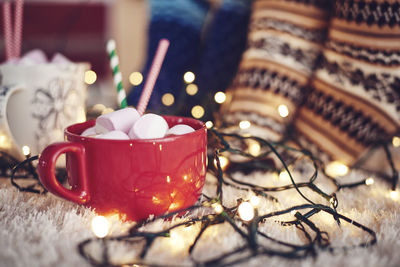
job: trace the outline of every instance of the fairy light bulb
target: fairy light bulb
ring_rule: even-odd
[[[205,124],[208,129],[212,128],[214,124],[213,123],[212,121],[207,121]]]
[[[254,207],[258,207],[260,203],[260,197],[256,196],[252,196],[250,199],[250,204]]]
[[[250,155],[251,153],[251,155],[256,157],[259,156],[261,149],[260,143],[257,141],[249,139],[248,146],[248,151]]]
[[[243,130],[243,129],[247,129],[251,127],[251,125],[250,121],[244,120],[245,121],[241,121],[239,124],[239,128]]]
[[[191,113],[194,118],[198,119],[204,116],[205,112],[204,108],[201,106],[197,105],[192,108]]]
[[[220,165],[222,170],[225,170],[229,164],[229,159],[227,157],[223,156],[219,156]],[[217,161],[215,158],[214,163],[214,165],[217,169]]]
[[[278,111],[279,115],[283,118],[288,117],[289,113],[289,110],[287,106],[283,104],[282,104],[278,106]]]
[[[89,70],[85,72],[84,76],[84,80],[86,84],[90,85],[95,83],[97,79],[97,75],[93,70]]]
[[[162,102],[165,106],[169,106],[173,105],[175,100],[173,95],[169,93],[167,93],[163,95],[161,101],[162,99]]]
[[[243,202],[239,205],[238,210],[239,216],[242,220],[247,221],[251,221],[254,217],[255,214],[253,206],[248,202]]]
[[[139,72],[132,72],[129,77],[129,80],[132,85],[136,86],[141,84],[143,80],[143,75]]]
[[[394,147],[400,147],[400,137],[396,136],[394,136],[392,140],[392,143]]]
[[[95,236],[99,238],[103,238],[107,236],[109,232],[110,226],[110,224],[108,220],[103,216],[97,216],[93,218],[91,222],[91,227],[93,232]]]
[[[25,144],[22,148],[22,152],[24,156],[29,156],[31,152],[30,149],[30,147],[26,145]]]
[[[224,210],[222,205],[219,203],[214,203],[210,206],[212,206],[217,214],[221,214]]]
[[[198,90],[198,86],[195,84],[188,84],[186,88],[186,92],[187,94],[192,96],[197,94]]]
[[[369,186],[374,184],[374,179],[371,177],[370,177],[365,180],[365,184]]]
[[[333,161],[329,163],[328,163],[325,169],[325,172],[329,175],[333,177],[337,177],[346,175],[347,174],[349,170],[348,166],[338,161]]]
[[[183,77],[184,81],[189,84],[190,83],[194,82],[195,78],[195,74],[193,72],[189,71],[185,73]]]
[[[391,199],[395,201],[399,200],[400,197],[399,192],[400,191],[395,190],[391,190],[393,191],[390,191],[389,195]]]
[[[221,104],[225,102],[226,100],[226,94],[223,92],[217,92],[214,97],[215,102],[219,104]]]
[[[286,182],[291,180],[290,177],[289,173],[285,170],[284,170],[280,172],[279,175],[279,180]]]

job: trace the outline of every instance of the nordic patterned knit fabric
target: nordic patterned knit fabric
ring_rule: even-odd
[[[303,100],[305,90],[312,74],[326,36],[326,32],[332,0],[256,0],[253,4],[246,50],[243,55],[238,72],[231,86],[227,91],[227,101],[221,110],[224,125],[231,129],[236,129],[240,121],[249,120],[252,126],[249,131],[260,136],[267,137],[273,140],[279,140],[284,136],[287,126],[292,122],[298,106]],[[280,105],[285,105],[288,109],[289,113],[287,117],[280,116],[278,109]]]
[[[364,154],[371,145],[387,141],[398,131],[400,124],[400,1],[375,1],[365,0],[359,1],[337,0],[335,5],[321,64],[317,70],[309,88],[310,92],[301,108],[295,121],[295,128],[301,137],[299,141],[314,152],[319,152],[326,159],[335,159],[352,166]]]

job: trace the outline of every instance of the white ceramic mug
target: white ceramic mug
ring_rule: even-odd
[[[48,144],[59,141],[63,141],[63,130],[68,126],[75,123],[86,121],[86,109],[87,87],[84,81],[85,71],[91,67],[88,63],[46,63],[33,65],[15,64],[0,64],[0,151],[4,151],[20,160],[24,158],[22,151],[23,146],[29,146],[31,154],[39,154]]]

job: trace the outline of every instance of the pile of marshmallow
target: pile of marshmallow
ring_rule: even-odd
[[[165,119],[161,116],[151,113],[140,116],[137,110],[133,108],[124,108],[110,113],[99,116],[96,120],[95,126],[87,129],[80,135],[83,136],[104,139],[122,140],[137,139],[145,139],[162,138],[169,135],[180,135],[189,133],[194,131],[193,127],[183,124],[178,124],[170,128],[169,127]]]
[[[55,53],[51,59],[48,59],[46,55],[42,50],[38,49],[34,49],[26,53],[20,58],[13,58],[4,63],[31,65],[50,63],[59,64],[67,63],[71,63],[71,61],[63,55],[59,53]]]

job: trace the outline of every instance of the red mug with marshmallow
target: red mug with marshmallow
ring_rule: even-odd
[[[194,204],[200,195],[203,187],[206,173],[207,131],[203,122],[190,118],[170,116],[163,116],[171,129],[174,125],[183,124],[191,127],[196,131],[180,135],[169,135],[163,138],[147,139],[112,140],[82,136],[82,132],[96,124],[94,120],[72,125],[64,131],[66,142],[56,143],[49,146],[42,152],[37,168],[41,182],[46,189],[54,194],[71,201],[94,208],[98,213],[104,215],[117,213],[129,220],[135,221],[144,219],[153,214],[158,215],[186,208]],[[66,153],[66,166],[68,173],[68,181],[71,188],[66,188],[60,184],[55,176],[55,168],[57,159],[62,153]]]

